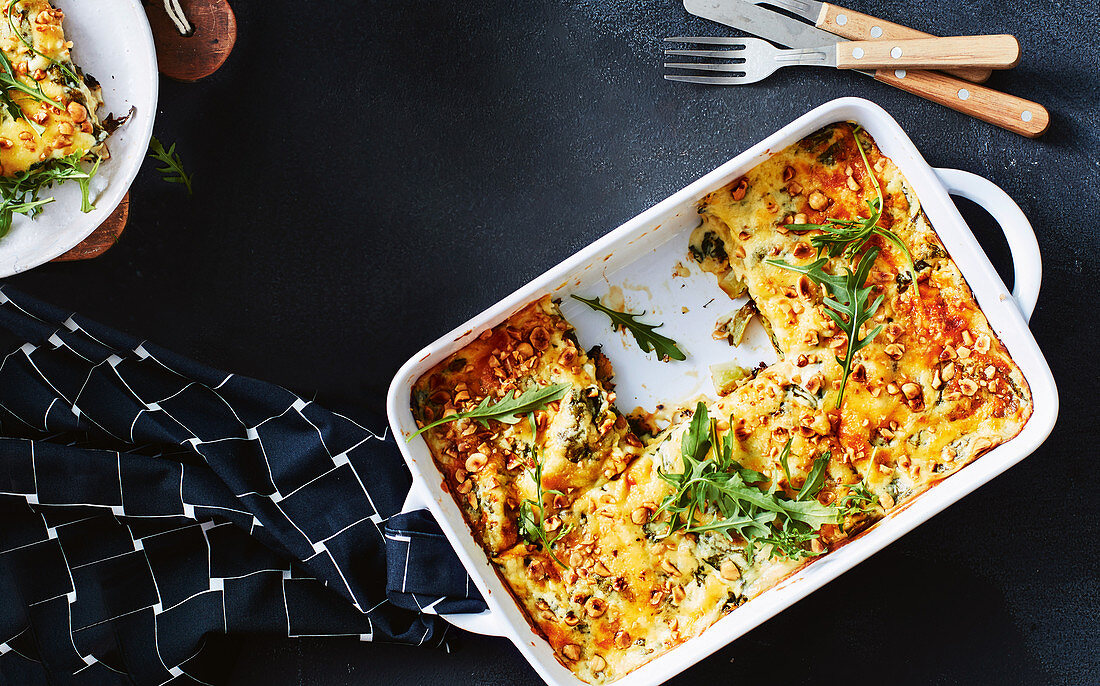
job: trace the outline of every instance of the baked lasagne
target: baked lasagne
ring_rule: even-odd
[[[724,396],[680,409],[671,423],[656,435],[638,434],[616,408],[610,368],[598,351],[587,351],[549,296],[532,303],[431,370],[415,384],[411,407],[449,490],[505,583],[564,665],[589,684],[614,681],[707,627],[1021,430],[1032,412],[1028,385],[989,324],[902,175],[866,133],[844,122],[824,129],[789,147],[699,203],[701,222],[686,251],[733,296],[751,298],[749,313],[765,323],[780,358],[776,364],[747,372]],[[541,390],[555,391],[499,420],[472,417],[470,411],[534,398]],[[845,304],[839,292],[844,277],[857,289]],[[853,314],[858,318],[854,346],[848,336]]]
[[[84,192],[84,212],[91,209],[87,188],[89,170],[78,165],[82,161],[94,163],[107,156],[104,143],[110,131],[100,117],[101,88],[97,81],[74,64],[71,54],[73,43],[66,39],[62,25],[64,14],[45,0],[0,0],[0,123],[0,236],[8,230],[13,213],[35,214],[41,205],[37,194],[42,187],[70,180],[80,181]]]

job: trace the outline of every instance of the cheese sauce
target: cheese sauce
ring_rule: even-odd
[[[860,132],[868,160],[865,166],[852,125],[840,124],[825,128],[771,158],[700,203],[701,226],[692,234],[689,252],[733,296],[749,294],[769,329],[780,359],[707,407],[718,441],[728,441],[737,464],[760,475],[759,491],[792,498],[810,477],[814,462],[828,456],[816,503],[840,513],[787,555],[768,542],[749,547],[736,533],[671,531],[672,516],[662,505],[673,492],[668,476],[684,471],[682,452],[692,411],[682,408],[671,426],[643,443],[616,409],[612,383],[584,350],[549,296],[530,304],[425,374],[414,387],[412,409],[421,425],[538,387],[569,383],[567,394],[524,418],[449,421],[424,433],[447,488],[508,587],[564,665],[589,684],[613,682],[705,628],[984,452],[1016,435],[1031,414],[1031,397],[1025,380],[992,330],[898,169]],[[882,332],[857,354],[841,405],[837,408],[846,338],[824,311],[822,288],[766,260],[805,266],[818,257],[810,241],[820,230],[791,230],[787,225],[866,217],[877,195],[870,174],[882,185],[881,227],[899,236],[915,262],[915,280],[904,251],[877,235],[866,247],[880,250],[867,281],[884,300],[861,334],[881,324]],[[525,536],[519,520],[533,513],[546,538]],[[837,275],[853,260],[842,256],[829,259],[826,270]],[[696,524],[711,523],[720,515],[711,511],[696,514]],[[541,464],[541,485],[535,481],[535,463]]]
[[[102,104],[101,89],[97,82],[74,65],[70,52],[72,45],[65,37],[62,26],[63,14],[44,0],[0,0],[0,48],[16,80],[53,102],[48,102],[14,88],[5,90],[23,114],[17,117],[6,108],[0,108],[0,175],[11,176],[53,159],[78,153],[82,156],[90,152],[106,158],[106,151],[102,145],[108,134],[100,121],[98,111]]]

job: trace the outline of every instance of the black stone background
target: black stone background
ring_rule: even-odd
[[[1033,223],[1045,260],[1042,296],[1031,325],[1061,387],[1061,420],[1047,443],[1024,462],[820,591],[680,676],[672,683],[891,683],[1095,684],[1100,678],[1097,453],[1097,270],[1100,169],[1100,20],[1096,0],[941,0],[851,0],[852,8],[942,34],[1014,33],[1025,54],[1015,71],[993,75],[990,85],[1045,103],[1054,117],[1049,133],[1038,142],[1013,135],[859,76],[813,68],[785,69],[760,84],[725,90],[662,81],[660,37],[682,34],[732,34],[730,30],[687,15],[675,0],[538,2],[323,2],[235,0],[241,32],[235,52],[220,73],[197,85],[163,81],[156,134],[175,143],[196,180],[193,199],[160,180],[149,163],[133,187],[130,226],[106,256],[84,263],[50,264],[8,281],[20,289],[217,366],[270,380],[357,414],[382,411],[389,378],[413,352],[585,245],[815,106],[837,96],[858,95],[883,105],[902,124],[931,164],[973,171],[995,181],[1017,200]],[[506,640],[463,635],[454,653],[334,640],[248,639],[231,671],[233,684],[537,684],[536,675]],[[964,202],[963,211],[1007,281],[1011,278],[1006,245],[985,213]]]

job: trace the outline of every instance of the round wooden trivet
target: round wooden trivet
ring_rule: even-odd
[[[97,229],[79,244],[53,261],[68,261],[90,259],[98,256],[115,244],[126,225],[128,217],[130,197],[128,192],[117,207]]]
[[[174,22],[169,17],[161,0],[146,0],[146,9],[153,34],[157,52],[159,71],[168,77],[185,82],[192,82],[213,74],[225,62],[233,48],[236,38],[236,21],[234,12],[226,0],[178,0],[193,30],[189,35],[182,35]]]

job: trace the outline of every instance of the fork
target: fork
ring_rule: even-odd
[[[1012,68],[1020,59],[1020,45],[1012,35],[992,35],[942,38],[870,41],[840,41],[835,44],[815,48],[781,49],[762,39],[742,37],[666,37],[665,42],[674,42],[729,46],[728,50],[697,50],[665,49],[666,55],[712,58],[729,60],[724,62],[682,62],[664,63],[666,68],[727,72],[726,76],[696,76],[667,74],[663,77],[668,80],[717,85],[741,85],[760,81],[782,67],[798,65],[828,66],[846,69],[911,68],[916,69],[978,66],[999,69]]]

